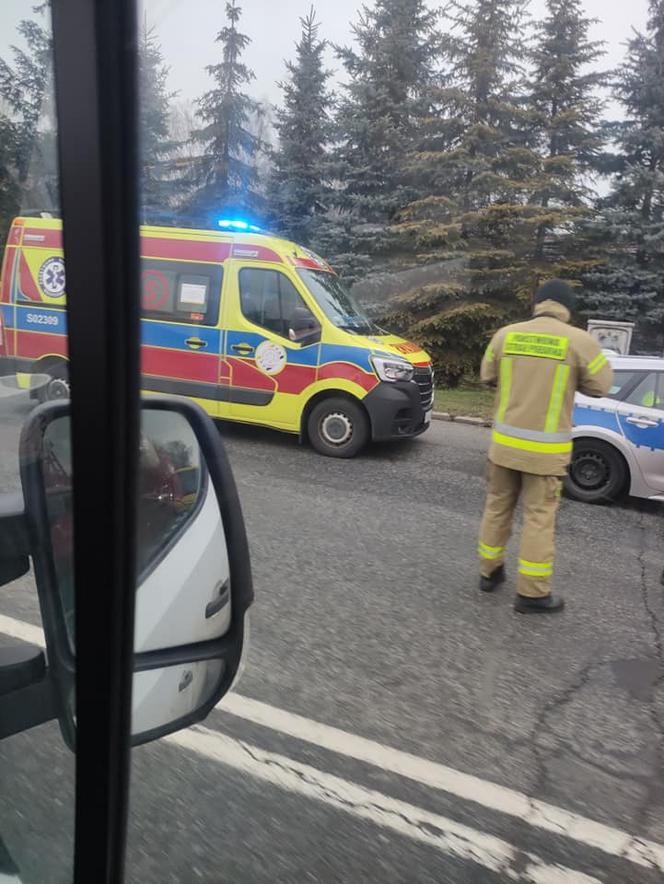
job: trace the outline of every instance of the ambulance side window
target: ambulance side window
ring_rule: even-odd
[[[219,265],[150,259],[143,259],[141,267],[142,313],[144,318],[209,325],[217,324],[219,301],[222,282],[222,269]]]
[[[315,318],[292,283],[284,274],[277,271],[258,268],[243,268],[239,274],[239,282],[241,309],[245,318],[252,323],[287,338],[293,317],[310,317],[312,325],[317,325]]]

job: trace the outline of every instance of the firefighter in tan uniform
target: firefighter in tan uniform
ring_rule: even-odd
[[[488,593],[505,580],[503,561],[517,501],[522,498],[523,524],[519,555],[516,610],[520,612],[550,612],[562,609],[564,601],[551,593],[554,558],[555,523],[562,483],[572,452],[572,415],[575,391],[597,397],[607,395],[612,382],[612,369],[596,341],[587,332],[568,325],[574,305],[574,292],[565,282],[553,279],[540,287],[535,297],[534,315],[531,320],[507,326],[497,331],[484,354],[480,375],[484,382],[497,385],[493,430],[489,456],[488,492],[479,536],[480,588]]]

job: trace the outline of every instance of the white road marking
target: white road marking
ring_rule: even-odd
[[[232,692],[222,699],[217,709],[317,746],[371,765],[491,809],[520,819],[532,826],[569,838],[617,857],[622,857],[636,864],[664,871],[664,845],[640,838],[513,790],[446,766],[254,700]]]
[[[4,634],[22,641],[27,642],[45,649],[45,640],[43,631],[40,627],[0,614],[0,633]]]
[[[263,703],[232,692],[224,698],[216,708],[221,711],[306,742],[412,780],[490,809],[519,819],[535,827],[566,837],[610,855],[623,858],[637,865],[664,872],[664,845],[641,838],[523,794],[517,791],[351,733]],[[44,647],[43,631],[38,627],[0,614],[0,633]]]
[[[559,865],[548,864],[535,854],[520,851],[504,840],[476,830],[447,818],[277,754],[263,750],[204,727],[197,726],[165,737],[166,741],[216,762],[223,763],[243,773],[293,793],[315,800],[429,846],[462,860],[476,863],[500,875],[501,879],[536,884],[600,884],[597,879]]]

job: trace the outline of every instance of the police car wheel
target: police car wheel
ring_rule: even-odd
[[[355,456],[364,446],[369,438],[369,424],[367,416],[361,406],[348,399],[337,397],[322,400],[312,409],[307,422],[308,437],[315,450],[324,455],[333,457],[348,458]]]
[[[627,479],[627,468],[620,454],[610,445],[599,440],[580,440],[575,443],[568,474],[565,480],[565,489],[567,494],[574,499],[591,503],[612,500],[624,489]]]

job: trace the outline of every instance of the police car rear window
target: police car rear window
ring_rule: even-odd
[[[635,388],[624,398],[624,401],[629,404],[652,408],[662,408],[661,392],[661,385],[658,391],[658,375],[654,372],[650,372],[642,378]]]
[[[609,398],[616,399],[621,401],[625,400],[634,389],[645,376],[645,372],[633,370],[625,370],[615,369],[613,376],[613,382],[608,394]]]
[[[147,318],[207,325],[216,324],[217,318],[223,271],[219,265],[194,263],[153,259],[143,259],[141,267],[141,281],[142,315]]]

